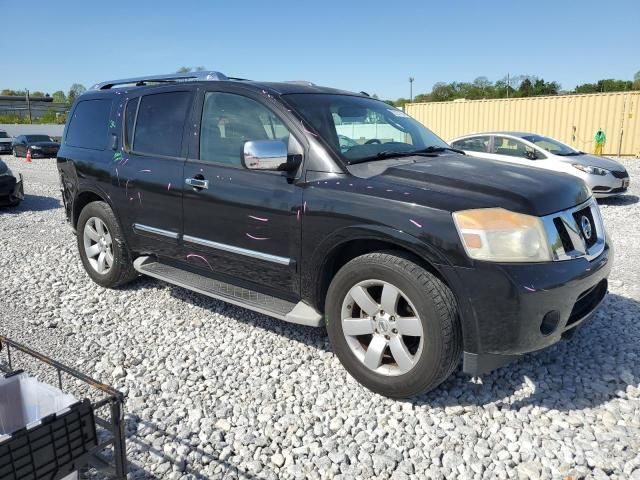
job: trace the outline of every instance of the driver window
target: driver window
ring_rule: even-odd
[[[512,138],[496,136],[494,138],[494,152],[495,154],[511,156],[513,157],[528,158],[527,154],[527,150],[532,150],[523,143],[519,141]]]
[[[200,159],[217,163],[222,163],[237,166],[241,166],[241,154],[245,142],[252,140],[280,140],[288,145],[289,139],[289,131],[279,118],[263,105],[254,100],[240,95],[220,92],[206,92],[205,97],[202,116],[200,138]]]
[[[414,143],[410,133],[400,130],[386,120],[381,113],[370,109],[351,106],[332,105],[331,112],[341,151],[343,154],[353,147],[366,144],[379,144],[392,142],[413,145]]]

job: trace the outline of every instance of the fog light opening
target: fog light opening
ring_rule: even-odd
[[[540,332],[545,336],[549,335],[555,331],[558,325],[560,319],[560,315],[558,311],[553,310],[550,311],[544,316],[540,326]]]

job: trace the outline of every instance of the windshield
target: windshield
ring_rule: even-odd
[[[446,142],[402,111],[376,99],[347,95],[325,94],[284,94],[285,101],[290,102],[305,119],[345,163],[357,163],[371,159],[381,158],[381,154],[404,153],[429,147],[448,148]]]
[[[26,135],[25,137],[28,142],[49,142],[53,141],[49,136],[43,135]]]
[[[581,153],[574,149],[551,138],[542,136],[535,135],[531,135],[522,137],[523,139],[533,143],[537,146],[553,154],[562,156],[573,155],[577,155]]]
[[[0,138],[10,138],[6,132],[4,131],[0,131]]]

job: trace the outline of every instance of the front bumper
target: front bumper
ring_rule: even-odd
[[[14,205],[24,199],[24,191],[22,174],[18,174],[18,178],[11,176],[4,176],[0,177],[0,205]]]
[[[52,158],[57,156],[57,150],[46,151],[44,150],[33,150],[32,148],[31,153],[31,157],[34,158]]]
[[[627,192],[630,184],[630,178],[626,171],[624,172],[620,172],[610,173],[604,176],[589,175],[586,182],[596,198],[604,198],[621,195]]]
[[[540,350],[555,344],[590,317],[603,300],[607,292],[607,280],[613,261],[613,249],[607,244],[601,255],[591,261],[581,258],[571,260],[533,264],[498,264],[486,262],[477,262],[475,268],[449,267],[446,273],[456,296],[463,329],[464,346],[463,371],[472,375],[480,375],[512,361],[524,354]]]

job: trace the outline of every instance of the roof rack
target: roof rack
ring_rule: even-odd
[[[97,90],[110,89],[116,86],[125,85],[129,85],[142,86],[148,83],[157,83],[201,80],[210,81],[221,81],[230,80],[227,76],[220,72],[214,71],[201,71],[197,72],[179,73],[160,75],[153,75],[116,80],[107,81],[98,83],[91,87],[92,90]]]

